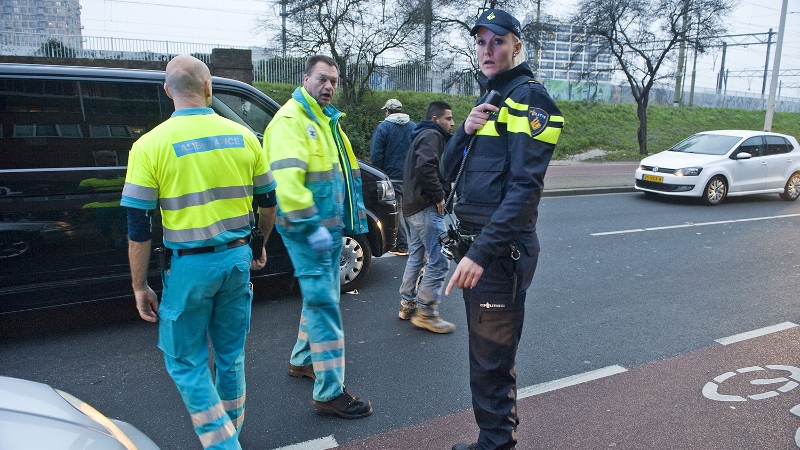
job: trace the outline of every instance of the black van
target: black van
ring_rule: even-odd
[[[139,70],[17,64],[0,64],[0,314],[84,302],[132,296],[127,253],[126,214],[120,203],[129,150],[137,138],[171,116],[174,106],[163,90],[164,72]],[[368,211],[369,234],[344,237],[341,267],[342,291],[355,290],[368,274],[372,257],[384,254],[394,243],[397,225],[397,211],[393,187],[384,173],[361,161],[365,205]],[[250,85],[229,79],[214,77],[212,107],[218,114],[249,127],[260,139],[267,124],[279,107],[277,103]],[[267,245],[268,265],[253,277],[292,274],[293,268],[279,234],[273,232]],[[153,259],[150,274],[151,287],[160,288],[160,278]],[[159,230],[154,233],[154,241],[161,238]]]

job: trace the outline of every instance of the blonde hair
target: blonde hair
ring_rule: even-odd
[[[524,43],[513,33],[509,33],[513,38],[515,46],[517,42],[523,43],[519,52],[512,59],[512,67],[516,67],[522,63],[527,61],[527,56]]]

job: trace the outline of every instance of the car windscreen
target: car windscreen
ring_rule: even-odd
[[[730,151],[741,139],[741,137],[735,136],[712,134],[696,134],[684,140],[672,147],[669,151],[688,153],[715,155],[724,155]]]

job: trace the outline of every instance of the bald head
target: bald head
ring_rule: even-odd
[[[208,106],[211,98],[211,74],[205,63],[191,55],[177,55],[166,65],[165,87],[169,96],[175,101],[177,110],[181,107],[189,107]]]

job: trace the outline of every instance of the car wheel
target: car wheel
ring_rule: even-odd
[[[795,172],[790,176],[785,185],[784,192],[779,195],[781,199],[789,201],[793,201],[800,197],[800,172]]]
[[[728,188],[727,184],[723,177],[719,176],[715,176],[710,179],[705,188],[702,200],[704,204],[712,206],[719,205],[726,197]]]
[[[0,233],[0,260],[22,257],[29,253],[31,249],[31,245],[30,236],[26,234],[13,232],[14,233]]]
[[[343,244],[340,265],[340,285],[342,293],[352,291],[358,289],[367,277],[371,264],[372,254],[369,243],[365,235],[361,234],[354,236],[342,236]]]

